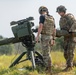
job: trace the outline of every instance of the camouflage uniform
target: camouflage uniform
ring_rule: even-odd
[[[64,39],[64,56],[66,60],[66,63],[68,67],[72,67],[73,65],[73,59],[74,55],[75,43],[75,37],[73,37],[71,33],[70,34],[69,36],[65,36]],[[75,32],[74,31],[75,26],[74,28],[75,24],[76,26],[76,21],[73,15],[69,13],[70,14],[67,14],[63,17],[60,18],[60,23],[59,21],[61,30],[65,30],[69,32]]]
[[[51,62],[50,49],[50,42],[52,38],[52,34],[54,30],[54,24],[55,26],[54,19],[52,16],[49,16],[45,15],[45,19],[43,27],[41,34],[41,39],[42,49],[42,53],[45,64],[45,67],[47,67],[51,66]]]

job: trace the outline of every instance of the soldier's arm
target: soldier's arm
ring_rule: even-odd
[[[53,40],[55,40],[56,32],[56,28],[54,28],[52,36],[53,36]]]
[[[69,15],[69,23],[71,24],[71,28],[69,30],[69,34],[70,32],[71,36],[74,36],[73,32],[76,32],[76,21],[74,16],[73,15]]]
[[[43,24],[41,22],[39,25],[37,37],[39,37],[39,36],[41,33],[43,26]]]
[[[36,40],[38,43],[38,39],[40,34],[42,30],[45,19],[45,17],[44,16],[40,16],[40,19],[38,31],[37,35]]]
[[[53,22],[54,28],[52,36],[53,36],[53,40],[55,40],[56,32],[56,30],[55,21],[53,17]]]
[[[53,18],[53,23],[54,27],[53,31],[52,36],[53,37],[51,41],[51,45],[52,47],[55,43],[55,41],[56,31],[55,20]]]
[[[41,33],[43,26],[43,24],[41,22],[39,25],[37,36],[36,39],[37,44],[38,42],[40,33]]]
[[[71,29],[70,27],[69,32],[75,32],[76,30],[76,21],[73,15],[68,15],[68,20],[71,26]]]
[[[76,32],[76,22],[74,23],[73,23],[71,28],[70,28],[69,32]]]

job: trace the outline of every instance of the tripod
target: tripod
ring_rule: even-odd
[[[26,46],[27,51],[26,51],[21,54],[20,55],[9,67],[10,68],[16,65],[17,64],[18,64],[25,61],[30,60],[32,63],[32,68],[33,70],[36,69],[36,65],[42,65],[43,67],[43,59],[42,55],[38,52],[34,50],[35,43],[35,39],[34,35],[32,36],[27,36],[23,38],[21,38],[22,42],[22,44],[25,48]],[[26,55],[26,59],[22,60],[21,60],[24,55]]]

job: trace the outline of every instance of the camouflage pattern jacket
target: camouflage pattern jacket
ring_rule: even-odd
[[[75,32],[76,30],[76,21],[73,15],[69,13],[67,14],[63,17],[61,17],[59,22],[61,30],[67,30],[69,32]]]

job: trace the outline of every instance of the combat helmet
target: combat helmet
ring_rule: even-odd
[[[42,6],[39,8],[39,12],[41,15],[43,11],[48,13],[48,9],[44,6]]]
[[[65,6],[61,5],[57,7],[56,12],[64,12],[65,13],[67,9],[66,10]]]

